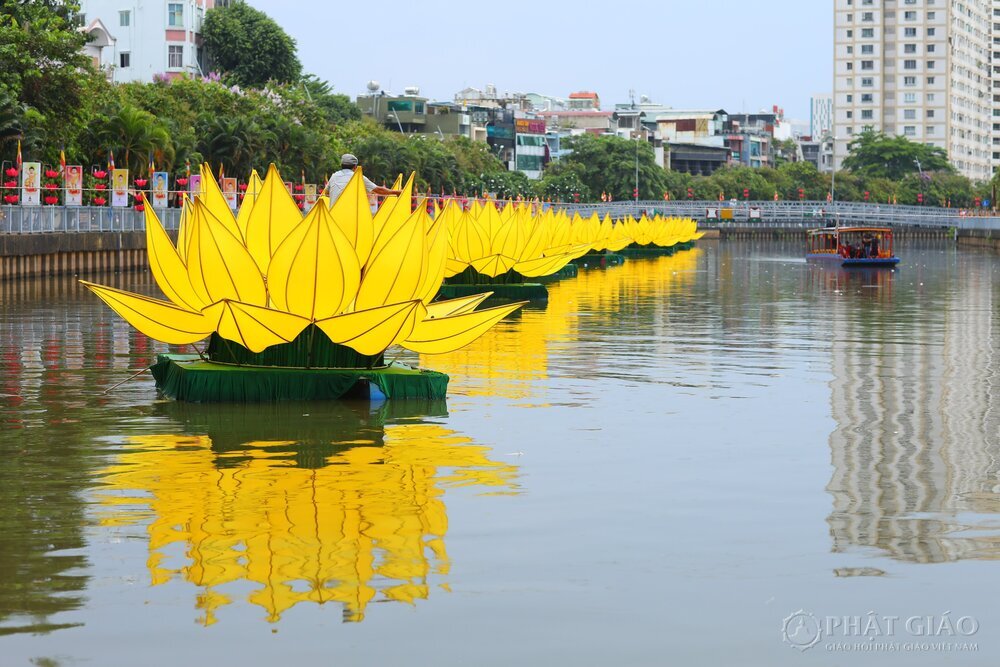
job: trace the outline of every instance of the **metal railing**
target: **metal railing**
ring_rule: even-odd
[[[754,201],[727,202],[707,201],[653,201],[627,201],[592,204],[551,204],[555,208],[587,217],[596,212],[602,218],[606,213],[615,219],[646,214],[693,218],[704,228],[740,226],[816,227],[828,224],[953,228],[961,230],[1000,230],[1000,216],[973,215],[974,211],[931,207],[871,204],[847,202],[830,204],[826,202]],[[145,213],[131,208],[1,205],[0,210],[0,234],[111,232],[145,231]],[[159,219],[167,230],[178,230],[180,208],[155,209]]]
[[[1000,217],[992,215],[979,215],[976,210],[847,202],[830,203],[815,201],[653,201],[627,201],[592,204],[554,204],[555,207],[587,217],[596,212],[601,217],[607,214],[614,218],[654,214],[695,219],[702,228],[742,225],[786,226],[790,228],[822,226],[831,223],[843,225],[883,225],[921,227],[943,227],[961,229],[1000,230]]]
[[[29,206],[5,205],[0,207],[0,234],[112,232],[112,233],[145,231],[145,213],[131,208],[42,206]],[[161,222],[167,230],[177,230],[179,223],[181,209],[157,209],[157,214]]]

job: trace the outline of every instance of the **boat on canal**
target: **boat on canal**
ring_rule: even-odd
[[[812,230],[808,232],[809,247],[806,257],[807,261],[828,262],[835,262],[841,266],[861,268],[893,267],[899,263],[900,259],[894,255],[892,230],[885,227],[870,227],[862,226],[842,227],[838,226]]]

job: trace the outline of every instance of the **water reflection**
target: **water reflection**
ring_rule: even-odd
[[[884,273],[878,289],[867,289],[871,279],[859,276],[835,277],[826,295],[833,322],[831,399],[836,428],[829,439],[834,472],[828,488],[835,506],[828,520],[835,553],[850,553],[860,546],[905,561],[929,563],[967,559],[1000,559],[1000,418],[996,408],[1000,383],[1000,329],[991,280],[971,256],[962,256],[954,282],[939,275],[925,281],[919,265],[896,274]],[[902,297],[890,290],[894,282],[903,282],[907,288]]]
[[[443,494],[448,487],[468,486],[499,493],[517,493],[516,467],[489,459],[489,450],[438,424],[406,415],[443,414],[443,403],[431,406],[394,401],[372,412],[366,404],[297,404],[262,407],[172,405],[164,408],[184,425],[161,435],[134,436],[103,474],[104,487],[98,492],[101,524],[111,527],[144,526],[149,536],[149,577],[154,586],[180,578],[198,587],[199,621],[207,625],[217,622],[219,609],[236,602],[240,583],[253,585],[245,600],[264,609],[268,622],[276,622],[290,609],[301,602],[342,604],[344,621],[362,621],[368,604],[374,601],[414,602],[429,595],[433,580],[445,587],[450,562],[444,545],[448,524]]]
[[[549,376],[549,358],[556,357],[564,372],[571,372],[573,376],[593,378],[605,374],[634,378],[621,370],[621,365],[648,359],[650,341],[664,338],[679,315],[672,314],[671,299],[679,297],[687,298],[685,292],[693,283],[702,251],[694,248],[668,256],[628,260],[621,266],[604,269],[581,269],[576,278],[557,281],[548,285],[549,299],[545,307],[526,307],[515,316],[506,319],[468,347],[445,355],[422,356],[420,365],[450,374],[452,380],[450,391],[473,396],[495,396],[514,399],[533,398]],[[629,321],[629,326],[623,326],[623,319]]]

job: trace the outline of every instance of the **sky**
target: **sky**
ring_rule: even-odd
[[[578,90],[596,90],[605,109],[629,100],[630,91],[675,108],[722,108],[732,113],[782,107],[788,118],[808,121],[811,95],[832,90],[832,3],[828,0],[671,0],[646,3],[589,3],[567,0],[513,0],[460,3],[435,0],[364,2],[320,2],[313,0],[248,0],[251,4],[271,16],[296,40],[303,68],[330,82],[336,91],[352,98],[365,93],[367,81],[376,80],[389,92],[400,93],[407,86],[419,86],[421,95],[436,100],[451,100],[458,90],[494,83],[499,91],[533,92],[563,98]]]

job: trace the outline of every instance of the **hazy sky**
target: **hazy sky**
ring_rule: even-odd
[[[494,83],[500,91],[536,92],[563,98],[575,90],[596,90],[605,109],[629,100],[629,89],[676,108],[723,108],[731,112],[782,106],[789,117],[808,121],[810,95],[832,89],[832,8],[830,0],[662,0],[651,3],[505,0],[501,2],[447,2],[443,0],[412,0],[408,2],[324,2],[293,0],[250,0],[251,4],[266,12],[296,39],[304,69],[329,81],[337,91],[355,98],[372,78],[394,93],[414,84],[431,99],[450,100],[459,89]]]

